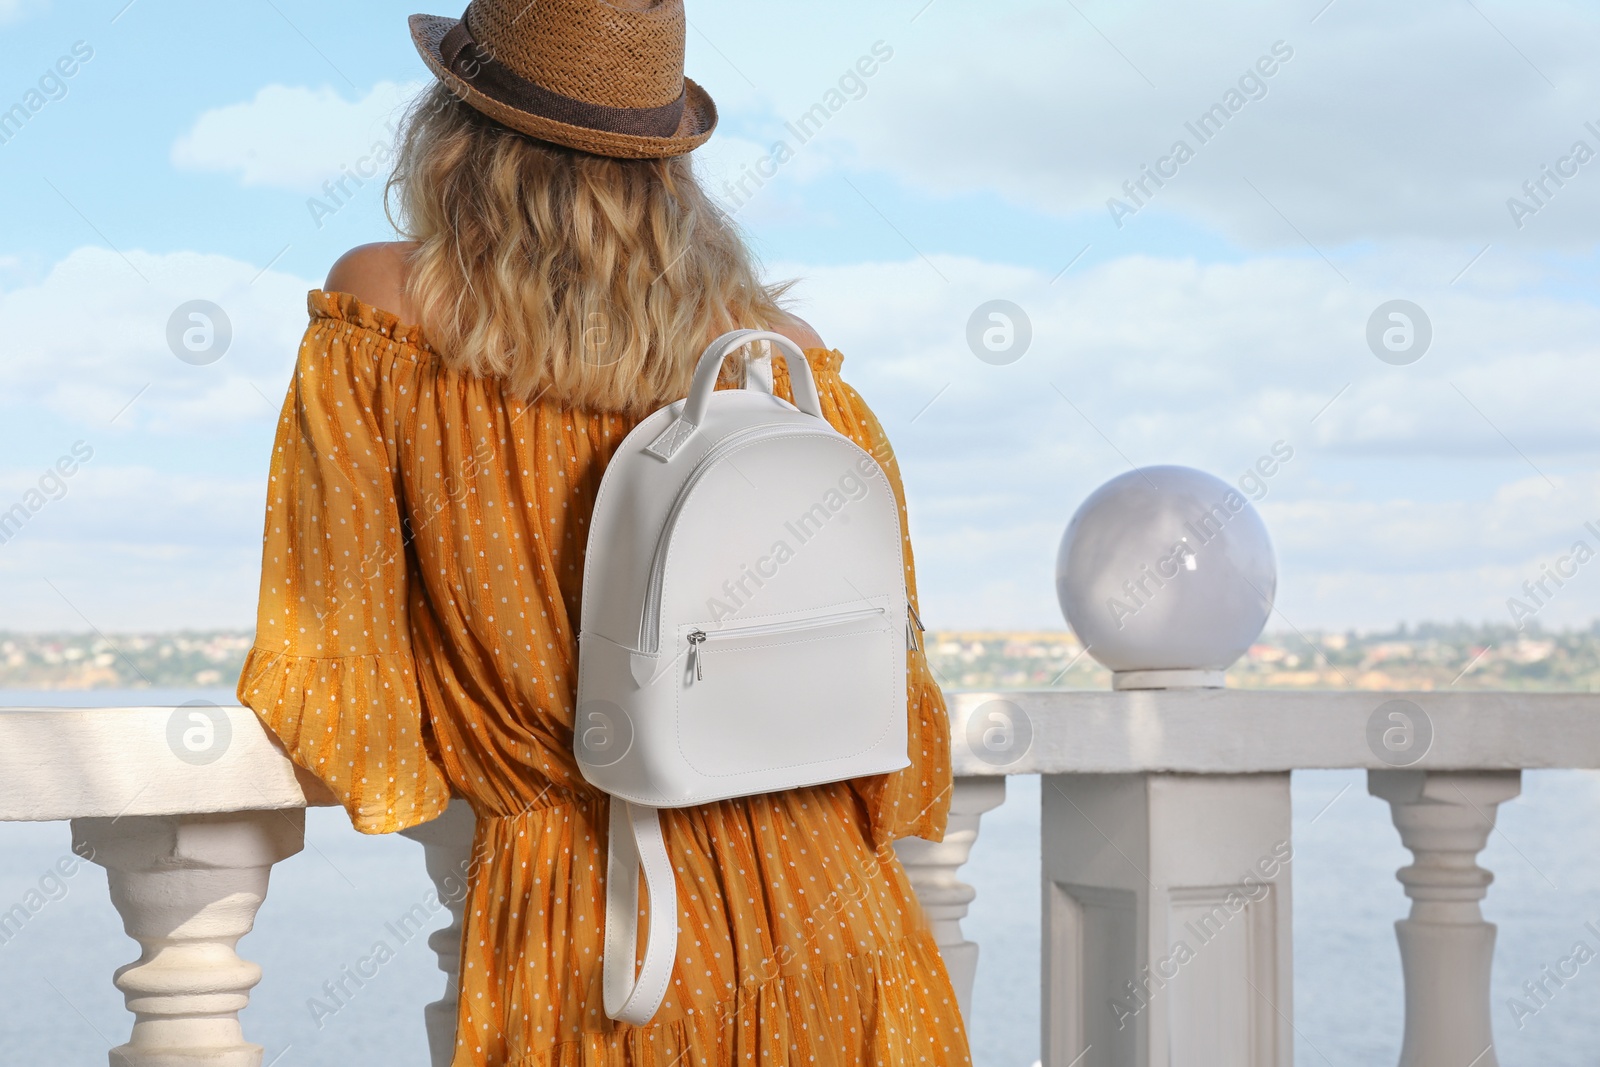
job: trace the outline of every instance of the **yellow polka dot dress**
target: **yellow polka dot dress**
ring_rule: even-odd
[[[608,1020],[602,1009],[601,967],[608,798],[583,781],[572,755],[578,619],[588,520],[606,462],[634,423],[627,418],[505,398],[497,381],[448,370],[414,328],[346,294],[310,293],[311,318],[277,432],[270,473],[257,632],[237,693],[282,741],[293,760],[331,786],[363,833],[389,833],[439,816],[453,794],[468,798],[478,817],[465,918],[455,1067],[883,1064],[928,1067],[969,1064],[966,1036],[939,952],[890,843],[901,836],[943,837],[951,786],[946,707],[920,650],[909,652],[910,767],[892,774],[663,812],[666,843],[676,871],[680,909],[677,959],[665,1001],[651,1023],[637,1027]],[[838,351],[808,350],[826,418],[883,463],[905,515],[900,473],[877,419],[840,375]],[[775,360],[775,391],[791,400],[786,369]],[[907,587],[916,600],[910,543],[906,544]]]

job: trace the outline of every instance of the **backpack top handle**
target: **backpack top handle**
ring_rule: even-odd
[[[789,368],[792,391],[797,409],[820,419],[824,418],[816,386],[809,363],[802,349],[790,339],[776,332],[755,330],[737,330],[722,335],[710,344],[698,362],[687,401],[680,419],[691,426],[697,426],[702,422],[724,360],[729,354],[757,341],[771,341]]]
[[[713,341],[699,359],[692,380],[689,394],[679,415],[670,421],[643,452],[668,463],[684,444],[691,439],[704,419],[724,359],[731,353],[751,343],[764,340],[772,343],[789,368],[792,392],[797,410],[825,421],[812,371],[803,350],[788,338],[774,331],[732,330]]]

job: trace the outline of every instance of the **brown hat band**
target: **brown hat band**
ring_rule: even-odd
[[[451,72],[477,89],[521,110],[565,124],[635,136],[670,137],[678,131],[685,107],[685,93],[668,104],[650,108],[621,108],[587,102],[556,93],[516,74],[476,42],[463,18],[447,32],[440,45],[441,58]]]

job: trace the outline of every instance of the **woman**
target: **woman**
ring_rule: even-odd
[[[577,772],[572,749],[577,624],[588,517],[609,455],[642,416],[685,395],[697,355],[713,337],[741,325],[780,329],[806,348],[829,422],[880,458],[904,507],[898,471],[878,421],[839,375],[840,356],[777,306],[781,289],[762,285],[739,239],[696,183],[687,155],[716,125],[712,101],[682,73],[684,21],[680,0],[476,0],[462,21],[414,16],[416,44],[440,79],[408,116],[392,182],[409,242],[356,248],[309,297],[311,317],[274,445],[257,636],[238,689],[298,762],[331,786],[361,832],[388,833],[437,817],[455,794],[478,815],[461,965],[456,1065],[967,1064],[967,1044],[947,974],[890,843],[900,836],[942,837],[951,787],[946,710],[920,650],[909,653],[910,767],[894,774],[665,812],[665,838],[677,872],[681,917],[674,977],[655,1019],[639,1028],[612,1022],[602,1011],[601,963],[608,800]],[[791,399],[787,369],[774,363],[772,389]],[[729,364],[719,388],[739,385],[739,367]]]

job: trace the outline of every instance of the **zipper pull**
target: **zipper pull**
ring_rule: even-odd
[[[690,632],[687,636],[690,645],[689,658],[697,681],[702,679],[702,663],[700,655],[700,646],[706,639],[706,634],[699,629]]]
[[[907,637],[911,648],[916,651],[922,651],[918,633],[926,630],[915,608],[908,599],[906,603],[908,612],[907,629]]]

